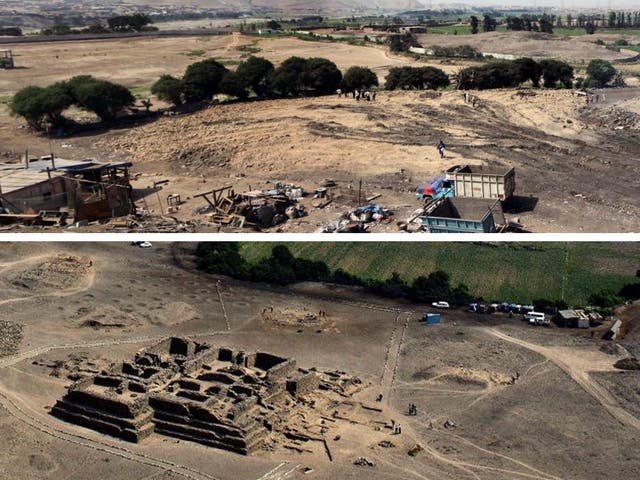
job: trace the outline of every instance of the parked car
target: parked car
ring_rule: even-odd
[[[141,242],[139,242],[138,245],[139,248],[151,248],[152,246],[151,242],[145,241]]]
[[[441,308],[446,309],[450,308],[450,306],[448,302],[444,301],[437,301],[439,302],[434,302],[433,301],[432,306],[436,308]]]

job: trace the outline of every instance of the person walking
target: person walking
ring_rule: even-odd
[[[445,156],[445,149],[446,147],[443,141],[441,139],[437,146],[437,148],[441,158],[444,158]]]

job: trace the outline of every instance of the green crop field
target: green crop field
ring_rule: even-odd
[[[592,293],[605,289],[619,290],[623,285],[639,280],[634,276],[640,267],[640,244],[584,243],[562,244],[551,243],[533,244],[417,243],[287,243],[294,256],[323,261],[332,269],[341,268],[365,278],[385,279],[395,271],[410,280],[438,269],[449,272],[453,283],[462,282],[467,284],[472,292],[487,299],[528,303],[536,298],[563,299],[572,306],[581,306]],[[251,262],[270,254],[273,243],[247,243],[242,246],[243,255]]]

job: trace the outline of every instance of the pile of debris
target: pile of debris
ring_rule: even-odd
[[[588,120],[587,124],[600,128],[606,128],[614,130],[640,130],[640,115],[618,107],[612,106],[612,107],[596,109],[586,109],[585,115]]]
[[[276,182],[272,190],[254,190],[237,194],[231,185],[194,196],[194,198],[203,198],[210,206],[202,213],[206,213],[209,220],[214,224],[236,228],[251,227],[256,229],[267,228],[283,223],[290,219],[298,218],[307,214],[304,206],[298,203],[298,199],[303,198],[304,190],[298,186]]]
[[[4,320],[0,322],[0,357],[17,354],[23,338],[23,325]]]
[[[372,223],[380,223],[384,222],[389,223],[393,221],[393,214],[390,210],[382,208],[378,205],[364,205],[345,212],[338,220],[329,223],[323,226],[320,231],[322,233],[362,233],[368,231],[368,225]]]
[[[365,457],[359,457],[354,461],[354,465],[359,466],[375,467],[376,463],[373,461]]]

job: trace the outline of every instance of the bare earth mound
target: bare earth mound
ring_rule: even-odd
[[[58,255],[43,259],[39,258],[35,260],[22,263],[8,268],[5,277],[4,282],[11,287],[29,291],[33,294],[51,292],[78,287],[85,283],[92,267],[92,261],[87,257],[80,257],[72,255]]]

